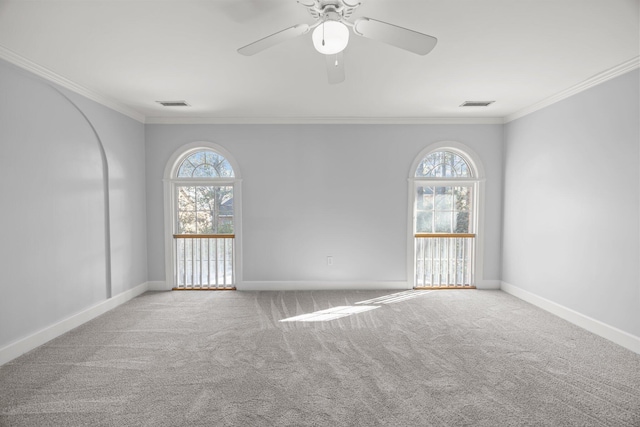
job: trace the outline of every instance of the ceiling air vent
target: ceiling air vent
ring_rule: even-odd
[[[190,105],[184,101],[155,101],[158,103],[166,107],[185,107]]]
[[[463,107],[485,107],[495,102],[496,101],[465,101],[464,103],[459,106]]]

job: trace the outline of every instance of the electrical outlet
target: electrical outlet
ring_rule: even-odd
[[[327,256],[327,264],[328,266],[332,266],[333,264],[333,257],[331,256]]]

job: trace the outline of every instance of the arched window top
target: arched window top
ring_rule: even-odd
[[[232,166],[226,158],[212,150],[203,149],[195,152],[187,156],[180,165],[177,170],[177,178],[230,178],[235,176]]]
[[[425,177],[434,178],[469,178],[474,176],[473,171],[468,162],[460,155],[452,151],[444,150],[432,152],[421,161],[416,170],[415,176],[419,178]]]

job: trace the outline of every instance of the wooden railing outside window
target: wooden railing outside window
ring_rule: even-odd
[[[175,234],[174,238],[176,258],[175,279],[176,289],[191,289],[195,290],[216,289],[234,289],[235,280],[234,271],[235,234]]]
[[[416,269],[415,287],[445,288],[454,287],[474,287],[473,266],[475,243],[475,234],[467,233],[416,233],[415,238]]]

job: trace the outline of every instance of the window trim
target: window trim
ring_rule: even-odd
[[[475,223],[476,246],[475,253],[475,268],[474,275],[477,287],[482,289],[484,257],[484,232],[485,180],[485,173],[482,163],[474,150],[464,144],[454,141],[440,141],[429,145],[419,152],[412,163],[409,171],[408,186],[408,194],[407,249],[407,282],[410,289],[415,288],[415,204],[415,192],[417,186],[435,183],[439,185],[468,185],[473,184],[475,193],[476,212]],[[416,177],[416,170],[425,157],[436,151],[450,151],[459,155],[467,161],[473,176],[457,178],[448,177],[442,178]]]
[[[213,185],[232,186],[234,194],[234,203],[235,267],[234,275],[236,288],[242,281],[242,195],[241,186],[242,182],[240,168],[232,155],[220,145],[207,141],[195,141],[180,147],[170,156],[165,167],[163,179],[164,195],[164,221],[165,283],[165,289],[170,290],[175,286],[174,279],[175,275],[174,262],[175,257],[173,239],[175,225],[177,220],[174,209],[177,197],[176,188],[181,185]],[[225,158],[231,166],[234,172],[234,177],[188,178],[178,178],[177,173],[182,161],[192,154],[202,150],[212,150]]]

